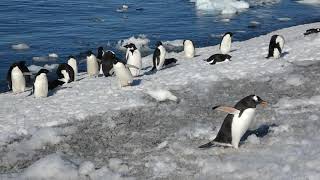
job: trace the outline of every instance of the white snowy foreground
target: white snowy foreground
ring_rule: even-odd
[[[320,22],[280,30],[242,42],[232,43],[231,61],[210,65],[203,61],[214,53],[218,53],[218,46],[197,48],[195,57],[191,59],[184,58],[184,53],[170,53],[166,56],[178,59],[178,65],[159,71],[155,74],[137,77],[134,86],[121,89],[115,77],[106,77],[89,78],[84,74],[80,74],[77,81],[66,85],[47,98],[36,99],[27,92],[15,95],[10,93],[1,94],[0,121],[0,179],[179,179],[320,179],[320,138],[319,134],[320,124],[320,33],[304,37],[302,33],[311,28],[320,27]],[[211,107],[220,104],[233,105],[242,98],[251,94],[256,94],[271,104],[266,108],[258,108],[256,118],[258,130],[248,135],[239,149],[217,147],[201,151],[198,147],[214,138],[226,114],[210,111]],[[266,59],[270,37],[275,34],[281,34],[286,40],[282,59]],[[144,73],[150,70],[152,56],[146,56],[143,60]]]

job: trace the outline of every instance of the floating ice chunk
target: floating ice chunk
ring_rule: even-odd
[[[58,54],[54,53],[49,53],[48,56],[50,58],[58,58],[59,57]]]
[[[292,19],[287,17],[283,17],[281,18],[276,18],[280,21],[290,21]]]
[[[17,50],[25,50],[30,48],[27,44],[23,43],[19,44],[13,45],[12,46],[11,45],[12,49]]]
[[[297,2],[305,4],[320,4],[320,1],[318,0],[299,0],[301,1],[297,1]]]
[[[211,11],[215,13],[228,14],[234,14],[242,10],[250,8],[249,7],[249,3],[245,2],[246,1],[227,0],[191,0],[191,2],[195,2],[196,8],[200,10],[207,11]]]
[[[151,90],[146,93],[148,94],[152,97],[156,99],[156,100],[161,102],[162,101],[169,100],[173,101],[177,101],[179,99],[169,91],[167,90],[160,89],[158,90]]]
[[[80,175],[88,175],[95,170],[95,166],[92,162],[88,161],[84,161],[86,162],[81,163],[79,167],[79,170],[78,171]]]
[[[52,64],[48,65],[50,64],[45,64],[43,68],[44,68],[50,71],[54,70],[58,68],[59,64]]]
[[[35,65],[32,65],[28,66],[29,71],[33,73],[36,73],[41,69],[43,68],[40,66]]]
[[[78,171],[77,171],[75,166],[68,161],[62,159],[59,155],[55,154],[51,154],[37,161],[26,169],[22,174],[23,179],[32,179],[36,180],[45,179],[57,180],[62,179],[74,180],[78,179]]]

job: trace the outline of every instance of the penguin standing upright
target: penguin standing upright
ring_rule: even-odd
[[[72,67],[68,64],[67,63],[63,63],[59,65],[56,72],[58,76],[59,80],[65,83],[69,83],[74,81],[74,71]]]
[[[26,67],[25,62],[26,61],[20,61],[12,64],[9,69],[7,75],[7,79],[9,90],[12,90],[14,94],[15,93],[20,93],[25,91],[26,87],[26,80],[30,79],[31,74],[28,68]]]
[[[159,40],[156,44],[156,48],[153,54],[153,66],[152,70],[158,70],[162,69],[163,66],[165,61],[166,50],[160,41]]]
[[[269,58],[272,57],[278,59],[276,58],[280,58],[281,54],[282,53],[285,41],[283,36],[279,35],[273,35],[270,40],[268,54],[269,55],[265,58]]]
[[[195,50],[193,42],[190,40],[184,40],[183,42],[184,48],[184,52],[186,57],[189,58],[193,58],[195,54]]]
[[[222,40],[220,44],[220,47],[219,47],[222,54],[228,54],[230,52],[231,48],[232,38],[233,34],[230,32],[228,32],[224,34],[222,38]]]
[[[98,53],[96,58],[97,58],[98,65],[99,69],[99,75],[102,74],[104,74],[102,68],[102,59],[104,52],[103,47],[99,47],[98,49]]]
[[[33,89],[33,91],[35,98],[40,98],[47,97],[48,95],[48,84],[47,73],[50,72],[46,69],[41,69],[36,75],[34,84]]]
[[[114,63],[113,68],[116,76],[120,83],[121,87],[129,86],[132,85],[133,81],[133,79],[132,75],[130,71],[125,65],[125,63],[121,62],[116,56],[114,52],[110,51],[108,51],[105,53],[106,57],[109,61]]]
[[[100,72],[101,70],[103,75],[104,74],[105,77],[112,76],[113,72],[113,62],[111,58],[109,56],[111,55],[107,54],[106,53],[102,48],[102,52],[104,53],[102,53],[101,62],[101,68]]]
[[[76,60],[74,56],[69,56],[68,62],[67,63],[73,68],[74,74],[74,79],[76,79],[78,72],[77,60]]]
[[[142,62],[141,55],[140,51],[136,48],[135,44],[131,43],[129,44],[124,46],[128,51],[126,56],[127,60],[127,65],[130,65],[134,67],[129,67],[129,69],[132,75],[133,76],[135,77],[140,75],[140,71],[142,67]]]
[[[87,72],[89,76],[94,76],[98,75],[99,69],[99,67],[98,62],[96,56],[91,52],[93,51],[88,51],[87,54]]]
[[[248,129],[253,121],[255,113],[256,106],[260,104],[264,106],[264,105],[268,104],[258,96],[254,95],[249,95],[238,102],[234,107],[218,106],[213,107],[212,109],[227,112],[228,114],[224,120],[222,125],[215,139],[206,144],[200,146],[199,148],[208,148],[215,145],[220,146],[220,145],[225,146],[232,146],[235,148],[239,148],[239,143],[242,137]]]

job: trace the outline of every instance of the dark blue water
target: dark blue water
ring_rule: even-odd
[[[253,7],[246,11],[232,17],[230,22],[224,22],[220,20],[226,17],[202,12],[196,10],[195,5],[187,0],[150,0],[146,1],[142,0],[128,0],[124,1],[114,0],[94,0],[90,1],[78,0],[40,0],[0,0],[0,83],[2,88],[5,81],[6,71],[12,62],[18,60],[26,60],[30,66],[33,56],[45,56],[52,52],[59,54],[59,62],[65,61],[67,56],[72,55],[78,55],[90,49],[95,49],[99,46],[103,46],[114,50],[117,41],[123,39],[140,34],[145,34],[151,41],[151,48],[154,42],[158,40],[192,39],[198,47],[213,45],[219,43],[219,39],[214,36],[228,31],[239,32],[235,34],[235,40],[244,40],[281,28],[320,20],[320,7],[299,4],[294,1],[288,0],[284,0],[280,3],[269,6],[259,6]],[[23,51],[11,50],[11,44],[25,43],[30,45],[30,49]],[[124,13],[120,13],[115,10],[125,3],[129,5],[128,11]],[[250,21],[259,21],[261,24],[255,28],[250,27]],[[277,18],[287,17],[292,19],[289,21],[280,22]]]

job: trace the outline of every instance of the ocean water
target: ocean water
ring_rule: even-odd
[[[68,55],[73,55],[80,59],[86,58],[82,54],[90,49],[96,51],[97,46],[103,46],[107,49],[116,51],[121,57],[124,53],[116,49],[116,44],[120,40],[143,34],[150,40],[150,49],[157,40],[170,41],[178,39],[193,39],[197,47],[201,47],[218,44],[220,40],[220,35],[227,31],[235,32],[234,37],[235,41],[245,40],[281,28],[306,23],[320,21],[320,6],[301,4],[291,0],[283,0],[279,3],[269,5],[264,3],[252,7],[245,11],[232,16],[224,16],[210,12],[197,10],[194,3],[187,0],[164,0],[160,1],[152,0],[145,1],[141,0],[128,0],[124,1],[114,0],[94,0],[90,1],[76,0],[53,0],[41,0],[37,1],[29,0],[0,0],[0,86],[1,92],[6,89],[5,81],[7,70],[11,63],[18,60],[26,60],[28,65],[35,64],[47,64],[65,62]],[[32,61],[32,57],[46,56],[50,53],[57,53],[60,57],[55,61],[41,63]],[[26,50],[12,50],[11,45],[25,43],[31,47]],[[126,3],[129,7],[127,12],[117,12],[117,9]],[[84,70],[86,65],[82,64],[79,69]]]

